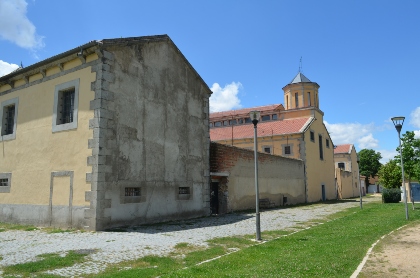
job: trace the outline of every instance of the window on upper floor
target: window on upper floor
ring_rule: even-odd
[[[330,144],[329,139],[326,139],[326,147],[329,148],[330,146]]]
[[[244,120],[242,119],[238,119],[238,124],[243,124]]]
[[[277,114],[273,114],[272,117],[273,120],[277,120],[278,118]]]
[[[285,146],[284,149],[284,154],[289,155],[291,154],[291,147],[289,146]]]
[[[314,133],[313,131],[310,131],[310,140],[313,142],[315,142],[315,138]]]
[[[343,162],[339,162],[338,164],[338,168],[339,168],[344,171],[345,169],[345,163]]]
[[[247,117],[249,118],[245,118],[245,123],[252,123],[252,122],[251,118]]]
[[[271,120],[270,115],[265,115],[261,117],[261,121],[267,121]]]
[[[299,102],[298,93],[295,93],[295,108],[298,108],[299,106]]]
[[[309,92],[307,92],[308,102],[308,106],[311,106],[311,93]]]
[[[237,120],[235,119],[231,120],[229,120],[229,125],[236,125],[237,124]]]
[[[18,111],[18,98],[14,98],[5,101],[1,103],[0,112],[0,119],[1,129],[0,133],[1,137],[0,136],[0,141],[11,140],[16,138],[17,119]]]
[[[320,160],[323,160],[323,148],[322,139],[322,135],[319,135],[319,150]]]
[[[53,124],[52,131],[56,132],[65,130],[76,129],[78,124],[78,106],[79,84],[79,78],[56,86],[54,94],[54,105]]]

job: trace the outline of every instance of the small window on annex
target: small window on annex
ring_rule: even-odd
[[[54,99],[53,124],[52,131],[57,132],[65,130],[76,129],[78,122],[78,106],[79,84],[79,79],[74,80],[55,86]]]
[[[237,124],[237,120],[235,119],[233,120],[229,120],[229,125],[236,125]]]
[[[289,155],[291,154],[291,147],[289,146],[285,146],[284,149],[284,154]]]
[[[1,129],[0,133],[1,137],[0,136],[0,141],[11,140],[16,138],[17,119],[18,105],[18,98],[15,98],[2,102],[0,108],[0,119]]]
[[[345,170],[345,163],[343,162],[339,162],[338,164],[338,168],[342,169],[340,170]]]
[[[244,120],[242,119],[238,119],[238,124],[243,124],[244,122]]]
[[[144,192],[142,192],[142,188],[140,187],[133,187],[129,186],[131,187],[124,187],[122,192],[123,196],[122,203],[126,204],[131,203],[138,203],[143,202],[146,200]]]
[[[330,144],[329,139],[326,139],[326,147],[329,148],[330,146]]]
[[[272,120],[277,120],[278,118],[277,114],[273,114],[272,116]]]
[[[192,195],[191,193],[192,193],[191,187],[178,187],[178,200],[190,200]]]
[[[270,146],[263,146],[263,148],[262,146],[263,152],[271,154],[272,152],[272,147]]]
[[[214,125],[215,127],[219,127],[223,125],[222,124],[219,120],[219,122],[215,122]]]
[[[315,142],[315,138],[314,133],[313,131],[310,131],[310,140],[313,142]]]

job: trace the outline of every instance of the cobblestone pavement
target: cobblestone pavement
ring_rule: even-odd
[[[70,250],[79,250],[90,253],[88,261],[70,267],[54,270],[49,273],[68,277],[98,273],[104,270],[110,264],[136,259],[148,255],[166,255],[173,251],[176,244],[186,242],[190,244],[207,246],[206,241],[213,238],[240,235],[255,234],[255,214],[249,213],[234,213],[226,215],[207,217],[177,222],[155,225],[135,227],[124,232],[84,232],[80,231],[59,233],[47,233],[41,230],[31,231],[21,231],[13,230],[0,233],[0,256],[4,259],[0,260],[0,267],[32,261],[36,261],[36,256],[47,253],[58,253],[63,254]],[[351,207],[360,206],[356,199],[334,204],[316,204],[298,207],[273,209],[261,212],[261,231],[285,229],[310,220],[323,218],[338,211]]]

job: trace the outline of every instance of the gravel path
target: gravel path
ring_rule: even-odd
[[[213,238],[240,235],[255,234],[255,214],[240,214],[234,213],[221,216],[215,216],[157,225],[135,227],[125,232],[70,232],[49,234],[41,230],[33,231],[10,231],[0,232],[0,256],[4,259],[0,260],[0,266],[12,265],[36,260],[36,256],[47,253],[64,253],[70,250],[78,250],[89,253],[87,262],[49,272],[49,273],[68,277],[98,273],[104,270],[110,264],[136,259],[148,255],[166,255],[173,251],[176,244],[183,242],[195,245],[207,245],[205,241]],[[261,212],[261,231],[280,230],[294,226],[299,223],[322,218],[346,208],[358,206],[360,202],[352,201],[335,204],[319,204],[292,208],[276,209]]]

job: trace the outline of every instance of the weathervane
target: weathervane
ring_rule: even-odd
[[[302,70],[302,56],[300,57],[299,68],[299,72],[303,71]]]

